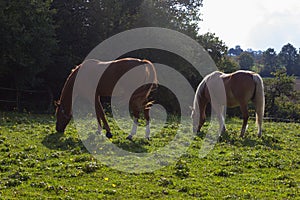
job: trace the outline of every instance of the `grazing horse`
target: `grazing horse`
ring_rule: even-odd
[[[240,136],[243,137],[247,128],[247,124],[249,116],[248,111],[248,103],[251,99],[255,106],[256,116],[256,122],[258,126],[258,137],[261,137],[262,133],[262,123],[264,112],[265,102],[263,81],[259,74],[249,71],[240,70],[230,74],[221,73],[223,72],[216,71],[206,76],[199,85],[196,92],[194,100],[192,112],[193,126],[193,131],[200,131],[201,128],[205,121],[205,110],[208,103],[212,103],[212,108],[217,114],[218,119],[220,126],[220,131],[222,132],[226,131],[224,120],[224,110],[225,106],[231,107],[235,107],[239,106],[241,110],[243,119],[243,123]],[[216,99],[212,102],[212,96]]]
[[[63,132],[70,121],[72,117],[72,101],[73,89],[75,86],[75,80],[80,77],[78,74],[80,70],[88,69],[93,73],[97,70],[104,70],[102,76],[97,79],[97,85],[95,95],[88,100],[95,102],[95,108],[98,124],[99,132],[101,132],[101,119],[103,123],[103,127],[106,131],[106,136],[111,139],[112,135],[109,126],[107,122],[103,108],[100,101],[100,97],[108,97],[113,95],[114,87],[122,76],[130,70],[136,67],[142,66],[134,78],[135,79],[140,79],[144,81],[148,81],[148,84],[145,84],[134,91],[129,102],[129,106],[132,111],[134,118],[134,122],[131,133],[127,138],[131,140],[136,131],[138,123],[139,113],[143,110],[146,121],[146,137],[149,138],[150,132],[149,123],[150,119],[149,114],[149,109],[152,104],[147,100],[150,93],[157,85],[157,78],[156,71],[153,64],[149,61],[132,58],[125,58],[123,59],[106,62],[91,59],[85,61],[74,69],[72,71],[66,81],[62,90],[60,98],[56,103],[56,130],[59,132]],[[82,87],[81,91],[77,92],[84,96],[86,88]],[[92,82],[89,77],[83,77],[87,79],[82,84]],[[136,84],[133,80],[131,84]]]

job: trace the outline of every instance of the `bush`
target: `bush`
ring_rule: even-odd
[[[300,119],[300,98],[296,101],[294,101],[290,99],[286,96],[281,96],[275,99],[275,105],[277,109],[277,111],[275,117],[278,118],[282,118],[287,119],[293,121],[299,121]]]
[[[300,93],[295,90],[295,77],[286,75],[286,70],[282,69],[272,73],[275,78],[269,78],[264,80],[265,88],[266,108],[265,106],[265,116],[276,118],[287,119],[293,121],[300,121]]]

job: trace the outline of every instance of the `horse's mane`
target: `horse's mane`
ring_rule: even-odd
[[[81,64],[75,67],[75,68],[71,70],[71,72],[68,77],[64,85],[61,93],[60,98],[57,102],[57,105],[61,105],[64,100],[66,91],[73,90],[73,87],[75,80],[76,77],[79,69],[81,66]]]

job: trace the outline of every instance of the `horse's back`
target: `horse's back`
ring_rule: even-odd
[[[86,94],[91,92],[88,91],[93,91],[97,88],[96,90],[100,96],[111,96],[113,93],[117,95],[122,95],[126,88],[132,87],[135,83],[144,81],[149,75],[149,67],[140,67],[135,69],[134,73],[128,73],[131,77],[124,81],[121,80],[121,77],[126,74],[127,76],[127,72],[136,67],[140,65],[144,65],[152,62],[149,61],[144,61],[139,59],[133,58],[126,58],[112,61],[101,61],[94,59],[88,59],[84,61],[77,67],[73,70],[70,76],[75,78],[77,82],[73,81],[73,85],[75,83],[75,89],[78,95],[84,96],[88,96],[89,99],[94,99],[91,95]],[[115,88],[117,83],[120,87]]]
[[[251,99],[252,99],[255,92],[255,83],[253,79],[253,74],[255,74],[254,72],[248,71],[240,70],[230,74],[228,74],[222,77],[223,78],[227,96],[227,103],[229,107],[234,107],[239,105],[240,104],[245,104]]]
[[[145,61],[138,59],[130,59],[126,58],[128,59],[124,59],[113,61],[105,71],[102,76],[99,82],[100,96],[111,96],[113,91],[115,95],[121,95],[129,89],[129,90],[137,86],[143,85],[148,78],[150,74],[150,68]]]

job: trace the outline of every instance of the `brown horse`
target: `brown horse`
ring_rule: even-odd
[[[248,103],[251,99],[255,105],[256,117],[256,122],[258,126],[258,137],[260,137],[262,133],[262,123],[264,112],[265,103],[264,92],[264,88],[262,78],[256,73],[249,71],[240,70],[230,74],[227,74],[216,71],[206,76],[198,86],[194,100],[192,113],[193,125],[193,131],[200,131],[201,128],[205,121],[205,110],[208,103],[212,103],[212,108],[217,114],[220,126],[220,131],[223,132],[226,130],[224,120],[224,110],[225,106],[231,107],[235,107],[239,106],[241,110],[243,119],[243,123],[240,136],[243,137],[247,128],[247,124],[249,116],[248,111]],[[212,102],[213,97],[214,101]]]
[[[56,102],[56,118],[57,116],[56,129],[59,132],[63,132],[70,121],[72,117],[72,96],[76,78],[79,78],[78,74],[80,70],[88,69],[90,70],[97,69],[104,70],[101,78],[97,79],[97,85],[95,95],[88,100],[95,102],[95,108],[98,124],[99,132],[101,132],[101,120],[103,123],[103,127],[106,131],[106,136],[111,139],[112,135],[109,126],[107,122],[103,108],[100,101],[100,97],[112,96],[114,87],[123,75],[134,68],[140,66],[145,66],[136,75],[135,79],[140,78],[144,80],[148,80],[152,84],[146,84],[136,89],[131,97],[129,106],[132,111],[134,118],[134,124],[131,133],[126,139],[132,139],[132,136],[136,133],[136,129],[138,124],[139,113],[143,110],[146,121],[146,137],[149,137],[150,132],[149,123],[150,120],[149,115],[149,110],[152,103],[147,100],[150,93],[157,85],[157,80],[156,71],[153,64],[149,61],[132,58],[126,58],[107,62],[103,62],[96,60],[86,60],[74,69],[72,71],[66,81],[62,90],[60,100]],[[89,77],[84,77],[88,79],[84,82],[89,82]],[[84,93],[84,88],[78,93]]]

